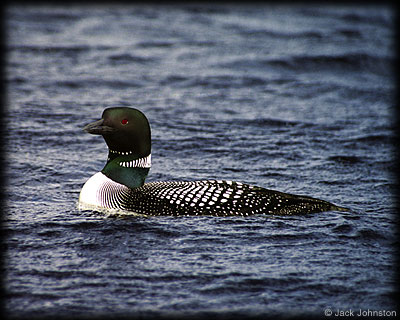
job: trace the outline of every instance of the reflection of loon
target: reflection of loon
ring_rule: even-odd
[[[80,194],[79,201],[81,207],[91,208],[116,209],[148,215],[211,215],[216,216],[239,215],[268,214],[301,214],[326,211],[347,211],[346,209],[336,206],[328,202],[304,196],[298,196],[279,192],[231,181],[218,181],[214,180],[171,182],[158,182],[144,183],[151,166],[151,136],[149,123],[145,115],[136,109],[122,107],[105,109],[101,120],[87,125],[84,129],[88,133],[102,135],[108,145],[109,151],[107,162],[103,170],[90,178],[83,187]]]

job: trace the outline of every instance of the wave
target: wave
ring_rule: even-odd
[[[331,70],[335,72],[339,71],[343,71],[347,72],[352,71],[368,71],[380,73],[385,70],[388,72],[392,61],[388,58],[378,56],[374,56],[364,53],[350,53],[352,54],[334,55],[307,55],[291,56],[284,58],[269,59],[264,61],[264,63],[273,66],[300,71]]]
[[[50,45],[10,45],[7,47],[8,51],[18,51],[23,53],[42,54],[47,54],[52,55],[60,53],[67,55],[87,52],[93,50],[109,50],[115,48],[111,46],[101,45],[94,45],[96,46],[88,45]]]
[[[305,55],[289,55],[278,57],[261,57],[254,59],[245,59],[241,58],[228,62],[224,62],[215,66],[219,67],[236,69],[240,68],[265,69],[270,67],[299,72],[336,72],[340,71],[345,72],[371,72],[379,74],[390,74],[394,63],[393,59],[388,57],[368,54],[360,51],[360,53],[354,53],[331,55],[320,54],[316,55],[309,54]]]
[[[146,64],[150,62],[154,62],[156,58],[152,57],[143,57],[125,53],[122,54],[116,54],[108,56],[108,59],[111,65],[127,64],[131,63]]]
[[[91,88],[96,89],[103,88],[122,89],[143,87],[143,84],[138,82],[139,81],[127,80],[125,81],[116,79],[112,80],[98,79],[92,79],[70,80],[62,80],[46,83],[48,82],[43,82],[42,87],[46,88],[54,86],[58,88],[63,87],[70,89],[74,89]]]

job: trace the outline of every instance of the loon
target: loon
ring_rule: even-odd
[[[127,211],[145,215],[167,215],[176,216],[180,215],[245,216],[257,214],[269,214],[286,215],[303,214],[330,211],[348,211],[348,209],[340,207],[325,201],[306,196],[299,196],[232,181],[218,180],[145,182],[147,176],[151,166],[151,134],[149,122],[144,114],[137,109],[126,107],[115,107],[105,109],[100,120],[86,125],[83,130],[91,134],[102,135],[108,147],[108,156],[106,164],[102,170],[91,177],[84,185],[80,193],[79,200],[79,208],[88,208],[104,210],[113,209],[119,211]]]

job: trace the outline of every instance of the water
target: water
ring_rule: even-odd
[[[236,6],[232,5],[140,6],[11,6],[6,9],[7,43],[6,173],[7,179],[4,224],[6,312],[13,317],[176,315],[323,315],[326,308],[346,310],[395,310],[395,233],[394,120],[394,13],[390,7],[314,6]],[[263,216],[222,218],[212,217],[155,217],[115,216],[77,209],[77,198],[84,182],[103,167],[108,152],[102,138],[84,133],[82,127],[100,117],[103,109],[111,106],[133,106],[143,111],[151,121],[153,144],[152,154],[153,164],[148,180],[229,179],[287,192],[317,197],[351,208],[352,213],[330,212],[305,216]]]

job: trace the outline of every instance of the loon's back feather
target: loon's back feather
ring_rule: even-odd
[[[130,189],[130,194],[123,203],[123,209],[149,215],[207,215],[222,216],[264,214],[299,214],[335,210],[339,210],[337,207],[326,201],[303,196],[298,196],[231,181],[211,180],[203,180],[201,181],[179,181],[151,182],[135,189]]]

